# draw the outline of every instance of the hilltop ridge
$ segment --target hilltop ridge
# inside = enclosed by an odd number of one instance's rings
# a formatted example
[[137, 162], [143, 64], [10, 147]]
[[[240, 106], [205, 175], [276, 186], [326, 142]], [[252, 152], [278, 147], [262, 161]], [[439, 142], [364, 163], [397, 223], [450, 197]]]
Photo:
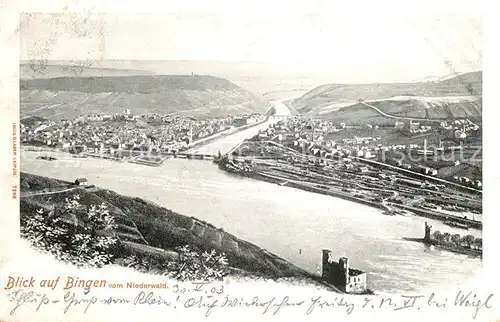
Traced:
[[327, 84], [316, 87], [300, 97], [289, 102], [292, 108], [302, 114], [320, 115], [322, 117], [343, 120], [383, 120], [384, 118], [368, 108], [359, 105], [359, 101], [369, 102], [387, 114], [404, 117], [440, 118], [444, 119], [449, 118], [467, 117], [480, 118], [482, 114], [482, 71], [478, 71], [454, 76], [436, 81], [409, 83], [352, 84]]
[[133, 114], [175, 114], [200, 118], [259, 113], [265, 113], [270, 107], [269, 102], [225, 79], [207, 75], [133, 75], [131, 76], [97, 76], [83, 77], [79, 76], [30, 79], [21, 79], [20, 84], [21, 116], [37, 116], [53, 119], [72, 118], [81, 114], [95, 113], [108, 114], [118, 113], [129, 108]]

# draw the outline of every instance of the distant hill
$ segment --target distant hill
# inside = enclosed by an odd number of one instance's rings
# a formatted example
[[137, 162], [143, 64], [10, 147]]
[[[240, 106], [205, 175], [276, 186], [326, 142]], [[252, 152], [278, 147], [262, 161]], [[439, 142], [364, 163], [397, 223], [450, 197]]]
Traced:
[[360, 121], [364, 119], [385, 119], [382, 115], [358, 102], [361, 100], [375, 106], [387, 114], [405, 117], [438, 118], [447, 119], [447, 118], [466, 117], [480, 118], [482, 114], [482, 72], [473, 72], [455, 76], [437, 81], [410, 83], [353, 84], [338, 84], [324, 85], [317, 87], [289, 103], [299, 113], [315, 114], [327, 118]]
[[21, 116], [38, 116], [52, 119], [71, 118], [81, 114], [94, 113], [112, 114], [121, 112], [126, 109], [130, 109], [133, 114], [168, 114], [173, 113], [185, 116], [200, 117], [235, 115], [251, 113], [265, 113], [270, 106], [269, 102], [224, 79], [216, 77], [203, 75], [135, 75], [127, 76], [58, 77], [54, 78], [21, 79], [20, 84]]
[[143, 70], [123, 69], [102, 68], [92, 67], [84, 62], [62, 65], [64, 64], [49, 64], [42, 61], [36, 61], [32, 62], [22, 62], [20, 65], [20, 79], [33, 79], [63, 77], [92, 77], [115, 76], [151, 75], [155, 73]]

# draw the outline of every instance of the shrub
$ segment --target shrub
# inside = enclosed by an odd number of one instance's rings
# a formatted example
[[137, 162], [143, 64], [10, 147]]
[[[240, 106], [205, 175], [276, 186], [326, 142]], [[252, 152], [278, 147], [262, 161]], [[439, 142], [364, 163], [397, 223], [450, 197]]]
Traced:
[[[110, 264], [117, 249], [117, 238], [109, 236], [109, 232], [117, 228], [114, 217], [110, 214], [107, 207], [104, 203], [98, 205], [82, 206], [78, 194], [70, 198], [66, 198], [61, 209], [48, 210], [40, 209], [30, 211], [25, 215], [21, 217], [21, 236], [26, 239], [36, 248], [44, 252], [51, 254], [61, 261], [68, 262], [80, 267], [100, 267]], [[178, 260], [168, 261], [146, 256], [131, 255], [122, 259], [121, 264], [143, 272], [162, 275], [179, 280], [202, 280], [206, 281], [219, 280], [228, 274], [229, 270], [227, 257], [223, 254], [218, 254], [215, 250], [201, 252], [193, 250], [188, 246], [174, 248], [180, 255]], [[153, 222], [150, 222], [151, 227], [155, 227]]]
[[30, 242], [32, 246], [41, 250], [49, 251], [57, 257], [60, 258], [67, 246], [66, 240], [68, 231], [68, 224], [61, 220], [60, 216], [55, 216], [53, 211], [46, 213], [43, 209], [39, 209], [31, 216], [21, 216], [21, 236]]
[[229, 269], [227, 257], [223, 254], [219, 254], [214, 250], [209, 252], [205, 251], [202, 253], [191, 249], [188, 245], [176, 248], [180, 255], [180, 259], [173, 261], [160, 261], [155, 259], [144, 257], [140, 257], [136, 255], [129, 256], [123, 260], [123, 265], [144, 272], [155, 273], [182, 281], [209, 281], [220, 280], [229, 273]]
[[177, 249], [181, 253], [181, 258], [179, 261], [169, 262], [167, 266], [169, 276], [181, 280], [202, 280], [209, 281], [222, 279], [227, 273], [228, 265], [228, 261], [225, 254], [219, 254], [214, 250], [209, 252], [205, 251], [201, 253], [191, 250], [189, 246], [186, 245]]
[[105, 204], [97, 206], [91, 205], [82, 214], [78, 213], [82, 207], [79, 196], [75, 194], [71, 199], [67, 198], [61, 211], [39, 209], [32, 215], [23, 216], [21, 220], [21, 236], [26, 239], [36, 248], [53, 255], [59, 260], [83, 267], [99, 267], [111, 263], [112, 257], [110, 250], [118, 240], [114, 237], [106, 236], [105, 232], [117, 227]]
[[152, 258], [144, 256], [131, 255], [126, 257], [122, 260], [121, 265], [125, 266], [126, 267], [132, 268], [143, 273], [150, 272], [154, 269], [155, 266], [159, 266], [159, 262], [156, 260]]

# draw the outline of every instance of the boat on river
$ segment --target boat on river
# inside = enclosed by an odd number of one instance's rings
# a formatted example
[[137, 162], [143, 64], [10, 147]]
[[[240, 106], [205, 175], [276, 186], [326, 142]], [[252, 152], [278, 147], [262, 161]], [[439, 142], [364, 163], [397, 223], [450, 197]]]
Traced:
[[38, 156], [37, 159], [38, 159], [49, 161], [53, 161], [58, 159], [52, 156], [44, 155], [42, 156]]

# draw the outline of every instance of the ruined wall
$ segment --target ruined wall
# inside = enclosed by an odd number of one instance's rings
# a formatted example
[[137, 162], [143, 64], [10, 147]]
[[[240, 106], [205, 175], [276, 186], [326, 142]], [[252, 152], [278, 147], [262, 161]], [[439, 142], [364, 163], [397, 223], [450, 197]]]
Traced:
[[328, 283], [335, 286], [342, 291], [352, 293], [363, 293], [367, 291], [367, 274], [361, 270], [349, 268], [348, 258], [340, 258], [338, 262], [334, 261], [331, 251], [327, 250], [323, 250], [323, 259], [322, 264], [323, 268], [322, 275], [323, 280]]
[[323, 272], [322, 276], [325, 281], [326, 282], [337, 287], [345, 292], [345, 288], [348, 282], [346, 275], [346, 271], [343, 267], [343, 264], [336, 262], [333, 258], [331, 251], [327, 250], [323, 250]]
[[425, 221], [425, 230], [424, 239], [428, 241], [432, 240], [431, 239], [431, 234], [432, 226], [428, 225], [427, 221], [426, 223]]

